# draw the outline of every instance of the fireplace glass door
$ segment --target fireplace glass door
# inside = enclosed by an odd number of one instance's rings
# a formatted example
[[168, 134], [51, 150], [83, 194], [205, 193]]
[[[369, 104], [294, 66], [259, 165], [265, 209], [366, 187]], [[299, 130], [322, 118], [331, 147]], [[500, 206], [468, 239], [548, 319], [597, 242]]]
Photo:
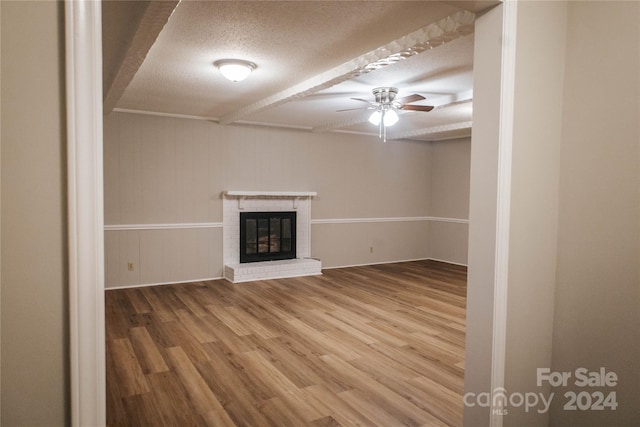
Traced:
[[240, 212], [240, 263], [276, 260], [291, 259], [296, 258], [296, 211], [290, 212]]

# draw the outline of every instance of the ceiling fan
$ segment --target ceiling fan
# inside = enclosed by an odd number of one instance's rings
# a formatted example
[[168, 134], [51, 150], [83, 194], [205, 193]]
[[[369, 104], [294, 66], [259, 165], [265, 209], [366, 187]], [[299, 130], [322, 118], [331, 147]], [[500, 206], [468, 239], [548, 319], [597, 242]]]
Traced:
[[423, 95], [415, 94], [409, 95], [402, 98], [396, 99], [398, 89], [394, 87], [379, 87], [373, 89], [372, 92], [376, 101], [372, 101], [360, 98], [351, 98], [351, 99], [370, 104], [366, 107], [338, 110], [339, 112], [363, 109], [373, 109], [374, 111], [368, 119], [369, 122], [379, 127], [379, 137], [386, 141], [386, 127], [393, 126], [399, 119], [397, 112], [399, 110], [404, 110], [430, 112], [434, 106], [410, 105], [411, 103], [426, 99]]

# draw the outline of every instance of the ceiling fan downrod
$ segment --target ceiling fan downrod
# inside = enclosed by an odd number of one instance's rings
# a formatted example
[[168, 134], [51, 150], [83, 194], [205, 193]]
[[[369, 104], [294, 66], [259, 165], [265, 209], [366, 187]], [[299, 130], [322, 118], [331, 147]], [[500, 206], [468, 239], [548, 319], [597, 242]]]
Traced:
[[387, 110], [383, 108], [381, 112], [381, 118], [379, 126], [380, 127], [379, 132], [379, 138], [382, 138], [384, 143], [386, 143], [386, 130], [387, 126], [384, 123], [385, 115]]
[[385, 115], [389, 109], [394, 108], [392, 103], [398, 93], [398, 89], [394, 87], [379, 87], [372, 90], [374, 96], [376, 101], [380, 105], [378, 106], [380, 113], [379, 136], [386, 144], [386, 131], [387, 125], [385, 121]]

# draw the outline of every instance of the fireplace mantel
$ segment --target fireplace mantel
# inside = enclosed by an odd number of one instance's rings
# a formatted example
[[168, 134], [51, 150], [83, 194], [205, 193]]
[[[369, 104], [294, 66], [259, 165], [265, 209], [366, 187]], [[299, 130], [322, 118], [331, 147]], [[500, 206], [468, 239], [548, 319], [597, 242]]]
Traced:
[[317, 192], [301, 191], [247, 191], [231, 190], [229, 191], [223, 191], [222, 195], [224, 199], [235, 198], [238, 202], [238, 207], [240, 210], [244, 210], [244, 200], [247, 199], [271, 199], [269, 198], [292, 200], [293, 202], [293, 209], [298, 209], [298, 199], [308, 199], [317, 196]]
[[231, 191], [225, 191], [222, 193], [224, 197], [253, 197], [257, 198], [264, 197], [291, 198], [312, 197], [317, 196], [317, 192], [291, 191], [241, 191], [233, 190]]

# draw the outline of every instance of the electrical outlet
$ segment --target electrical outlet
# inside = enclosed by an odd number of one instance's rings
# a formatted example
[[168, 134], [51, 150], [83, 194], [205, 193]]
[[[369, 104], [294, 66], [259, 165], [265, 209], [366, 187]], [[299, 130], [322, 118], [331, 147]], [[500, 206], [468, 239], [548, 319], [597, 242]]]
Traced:
[[130, 262], [128, 264], [128, 271], [134, 271], [134, 263]]
[[374, 248], [372, 245], [370, 248], [370, 253], [373, 253], [374, 252]]

